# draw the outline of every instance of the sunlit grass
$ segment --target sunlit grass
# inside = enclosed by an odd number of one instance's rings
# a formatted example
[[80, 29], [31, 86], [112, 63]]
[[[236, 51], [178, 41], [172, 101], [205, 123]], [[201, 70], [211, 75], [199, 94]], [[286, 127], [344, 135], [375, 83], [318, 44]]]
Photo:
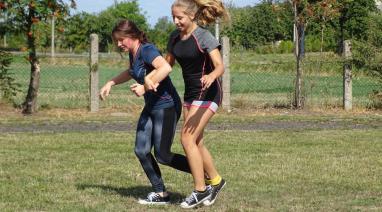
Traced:
[[[227, 181], [227, 186], [215, 205], [208, 209], [214, 211], [272, 211], [276, 210], [319, 211], [382, 210], [382, 182], [380, 178], [382, 174], [382, 159], [380, 154], [382, 134], [380, 129], [361, 130], [267, 131], [247, 132], [223, 131], [206, 131], [206, 144], [212, 153], [219, 171]], [[0, 140], [0, 211], [55, 211], [59, 210], [74, 211], [131, 211], [158, 210], [181, 211], [177, 203], [192, 191], [192, 178], [188, 175], [162, 166], [163, 176], [169, 191], [173, 193], [172, 205], [164, 207], [148, 207], [137, 204], [136, 200], [150, 191], [149, 183], [133, 152], [134, 132], [70, 133], [31, 133], [1, 134]], [[177, 135], [173, 148], [174, 152], [183, 152]]]

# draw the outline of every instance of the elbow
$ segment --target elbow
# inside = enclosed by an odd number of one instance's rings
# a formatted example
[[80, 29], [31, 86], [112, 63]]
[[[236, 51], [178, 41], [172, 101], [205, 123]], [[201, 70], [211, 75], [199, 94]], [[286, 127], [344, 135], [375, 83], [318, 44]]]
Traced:
[[224, 74], [225, 70], [225, 68], [223, 64], [220, 64], [219, 68], [220, 66], [220, 74], [218, 75], [222, 76]]

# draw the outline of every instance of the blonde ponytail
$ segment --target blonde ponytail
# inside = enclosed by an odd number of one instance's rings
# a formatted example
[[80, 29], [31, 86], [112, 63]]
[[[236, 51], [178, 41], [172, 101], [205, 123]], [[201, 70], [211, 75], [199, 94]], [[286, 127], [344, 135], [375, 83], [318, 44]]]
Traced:
[[176, 0], [173, 5], [173, 7], [175, 6], [179, 6], [185, 8], [185, 13], [189, 15], [194, 15], [195, 17], [194, 21], [195, 21], [199, 24], [197, 25], [205, 26], [212, 23], [216, 22], [217, 19], [220, 18], [224, 21], [227, 21], [229, 18], [228, 12], [224, 6], [221, 0]]
[[213, 23], [215, 23], [218, 18], [220, 18], [224, 21], [228, 20], [228, 13], [221, 0], [195, 0], [199, 8], [198, 12], [196, 14], [196, 19], [198, 23], [199, 24], [203, 26]]

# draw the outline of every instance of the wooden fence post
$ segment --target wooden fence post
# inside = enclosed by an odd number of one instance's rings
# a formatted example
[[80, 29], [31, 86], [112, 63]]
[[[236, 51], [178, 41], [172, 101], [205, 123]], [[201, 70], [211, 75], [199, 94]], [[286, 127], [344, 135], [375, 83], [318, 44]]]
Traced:
[[90, 37], [91, 42], [90, 55], [90, 85], [89, 89], [90, 93], [90, 112], [97, 112], [99, 109], [99, 74], [98, 70], [99, 50], [99, 42], [98, 35], [96, 34], [91, 34]]
[[350, 60], [352, 56], [351, 47], [351, 42], [350, 40], [346, 40], [343, 44], [343, 55], [345, 62], [344, 61], [343, 74], [343, 106], [345, 111], [349, 111], [352, 110], [352, 67], [351, 62]]
[[228, 37], [227, 36], [223, 36], [222, 39], [222, 50], [223, 60], [225, 71], [222, 78], [223, 78], [223, 101], [222, 103], [223, 109], [229, 112], [231, 112], [231, 106], [230, 101], [231, 97], [230, 87], [230, 83], [231, 79], [230, 74], [230, 68], [229, 70], [230, 64], [230, 41]]

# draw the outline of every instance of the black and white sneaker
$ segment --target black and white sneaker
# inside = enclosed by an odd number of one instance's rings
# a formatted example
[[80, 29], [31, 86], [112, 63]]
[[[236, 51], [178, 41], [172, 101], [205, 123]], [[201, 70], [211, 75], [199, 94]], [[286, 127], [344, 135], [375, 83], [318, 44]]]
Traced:
[[214, 204], [215, 201], [218, 195], [222, 189], [226, 184], [225, 180], [223, 178], [220, 183], [217, 185], [216, 186], [210, 185], [211, 187], [211, 195], [209, 199], [203, 202], [204, 205], [209, 206], [213, 204]]
[[193, 208], [199, 205], [210, 198], [211, 194], [211, 187], [208, 186], [204, 192], [193, 191], [190, 196], [185, 199], [180, 205], [183, 208], [190, 209], [188, 208]]
[[149, 193], [145, 199], [139, 199], [138, 202], [139, 204], [148, 205], [165, 205], [170, 203], [170, 198], [168, 194], [166, 197], [163, 197], [158, 194], [159, 193], [152, 192], [150, 193]]

